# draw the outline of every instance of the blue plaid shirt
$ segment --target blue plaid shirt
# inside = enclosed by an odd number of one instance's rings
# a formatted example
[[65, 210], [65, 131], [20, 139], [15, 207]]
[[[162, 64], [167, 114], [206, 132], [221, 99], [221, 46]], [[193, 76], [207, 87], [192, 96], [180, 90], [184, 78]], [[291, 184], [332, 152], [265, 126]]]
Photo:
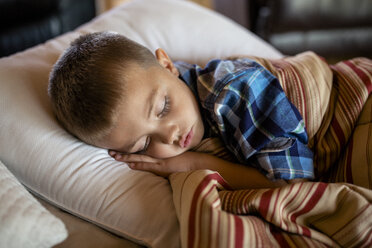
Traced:
[[241, 59], [237, 60], [212, 60], [204, 68], [182, 62], [176, 62], [175, 64], [180, 73], [180, 77], [191, 89], [199, 101], [201, 111], [205, 124], [206, 136], [217, 136], [221, 138], [226, 146], [235, 156], [240, 163], [255, 167], [260, 170], [270, 179], [282, 179], [307, 178], [312, 179], [314, 175], [313, 168], [312, 152], [307, 146], [308, 138], [302, 117], [296, 108], [288, 99], [278, 81], [270, 72], [254, 61], [249, 59]]

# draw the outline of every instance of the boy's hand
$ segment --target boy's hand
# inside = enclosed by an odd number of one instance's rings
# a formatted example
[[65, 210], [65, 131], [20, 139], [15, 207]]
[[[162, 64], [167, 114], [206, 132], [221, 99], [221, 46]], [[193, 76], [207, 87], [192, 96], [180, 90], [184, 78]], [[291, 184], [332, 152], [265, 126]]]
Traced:
[[109, 151], [109, 154], [116, 159], [115, 160], [127, 163], [131, 169], [147, 171], [154, 173], [160, 176], [167, 177], [174, 172], [178, 172], [202, 169], [208, 169], [216, 171], [225, 179], [232, 188], [237, 189], [264, 188], [280, 187], [286, 185], [285, 180], [279, 180], [274, 182], [269, 180], [256, 169], [248, 166], [244, 166], [226, 161], [208, 154], [195, 152], [186, 152], [174, 157], [163, 159], [157, 159], [145, 155], [135, 154], [130, 154], [126, 155], [113, 151]]
[[194, 169], [195, 165], [193, 162], [196, 157], [198, 157], [199, 153], [193, 152], [186, 152], [174, 157], [163, 159], [159, 159], [151, 157], [146, 155], [136, 154], [123, 154], [113, 151], [109, 151], [110, 156], [112, 156], [115, 160], [127, 163], [131, 169], [147, 171], [154, 173], [160, 176], [167, 177], [171, 174], [177, 172], [188, 171]]

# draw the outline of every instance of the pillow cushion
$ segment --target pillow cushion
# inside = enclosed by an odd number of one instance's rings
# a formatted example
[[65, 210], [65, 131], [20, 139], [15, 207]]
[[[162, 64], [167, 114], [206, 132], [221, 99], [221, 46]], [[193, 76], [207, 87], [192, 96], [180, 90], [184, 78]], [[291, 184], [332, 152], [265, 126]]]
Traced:
[[18, 181], [0, 160], [0, 243], [0, 247], [6, 247], [10, 248], [23, 247], [35, 248], [44, 247], [51, 247], [63, 241], [67, 236], [67, 231], [62, 221], [47, 211]]
[[0, 158], [24, 185], [47, 201], [69, 212], [138, 243], [153, 247], [176, 247], [180, 245], [178, 223], [172, 200], [171, 189], [167, 180], [146, 172], [132, 171], [123, 163], [115, 161], [108, 155], [106, 150], [87, 145], [73, 137], [60, 127], [54, 118], [47, 93], [47, 89], [49, 72], [63, 50], [68, 47], [69, 43], [83, 33], [107, 30], [116, 31], [154, 50], [160, 47], [164, 48], [172, 59], [202, 64], [214, 57], [223, 57], [238, 54], [243, 54], [279, 58], [281, 54], [253, 34], [220, 15], [187, 1], [161, 0], [137, 0], [126, 4], [99, 17], [78, 29], [29, 50], [0, 60], [0, 134]]

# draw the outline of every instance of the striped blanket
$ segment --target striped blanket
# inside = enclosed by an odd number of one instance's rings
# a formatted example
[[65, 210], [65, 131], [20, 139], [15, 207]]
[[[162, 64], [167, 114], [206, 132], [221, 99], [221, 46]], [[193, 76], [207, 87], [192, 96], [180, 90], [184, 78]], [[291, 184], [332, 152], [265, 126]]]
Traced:
[[181, 240], [182, 247], [219, 247], [223, 248], [232, 247], [372, 247], [372, 194], [370, 190], [349, 184], [323, 183], [295, 183], [281, 188], [273, 189], [228, 191], [228, 187], [220, 175], [214, 172], [201, 170], [189, 172], [173, 174], [170, 179], [173, 191], [173, 198], [180, 224]]
[[[217, 172], [204, 170], [172, 174], [169, 179], [173, 190], [173, 198], [180, 224], [182, 247], [372, 247], [372, 100], [370, 96], [372, 89], [372, 61], [362, 58], [346, 61], [330, 66], [313, 53], [308, 52], [297, 56], [278, 60], [255, 59], [277, 76], [288, 97], [296, 106], [303, 116], [310, 139], [310, 146], [314, 152], [314, 161], [318, 182], [299, 182], [275, 189], [230, 190], [229, 186]], [[216, 139], [205, 140], [199, 149], [227, 158], [228, 154]]]

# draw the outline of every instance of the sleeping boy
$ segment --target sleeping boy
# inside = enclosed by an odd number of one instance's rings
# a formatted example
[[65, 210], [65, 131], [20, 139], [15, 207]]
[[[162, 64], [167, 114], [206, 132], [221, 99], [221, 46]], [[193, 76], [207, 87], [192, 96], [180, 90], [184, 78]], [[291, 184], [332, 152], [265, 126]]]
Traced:
[[[109, 150], [109, 154], [118, 161], [126, 162], [131, 169], [149, 171], [165, 177], [175, 172], [203, 169], [216, 170], [234, 188], [257, 188], [276, 187], [284, 184], [286, 180], [299, 178], [310, 179], [314, 178], [312, 152], [307, 146], [308, 138], [302, 117], [296, 108], [287, 98], [277, 79], [261, 65], [250, 59], [224, 60], [212, 60], [204, 68], [181, 62], [173, 63], [164, 50], [157, 49], [154, 56], [151, 51], [119, 34], [111, 32], [99, 32], [84, 35], [75, 40], [59, 59], [51, 72], [48, 90], [54, 112], [58, 120], [65, 129], [86, 143]], [[218, 137], [233, 156], [234, 160], [227, 160], [195, 150], [202, 141], [212, 137]]]

